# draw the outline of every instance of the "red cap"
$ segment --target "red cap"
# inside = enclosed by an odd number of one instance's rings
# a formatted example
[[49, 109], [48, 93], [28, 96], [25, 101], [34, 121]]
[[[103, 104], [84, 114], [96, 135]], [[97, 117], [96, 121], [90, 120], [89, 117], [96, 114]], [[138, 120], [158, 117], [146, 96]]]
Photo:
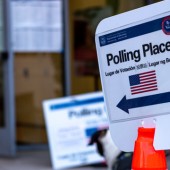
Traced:
[[137, 139], [135, 143], [132, 165], [132, 170], [167, 170], [167, 167], [165, 154], [163, 150], [156, 151], [153, 146], [153, 142], [154, 138], [155, 128], [144, 128], [140, 127], [138, 130], [138, 135]]

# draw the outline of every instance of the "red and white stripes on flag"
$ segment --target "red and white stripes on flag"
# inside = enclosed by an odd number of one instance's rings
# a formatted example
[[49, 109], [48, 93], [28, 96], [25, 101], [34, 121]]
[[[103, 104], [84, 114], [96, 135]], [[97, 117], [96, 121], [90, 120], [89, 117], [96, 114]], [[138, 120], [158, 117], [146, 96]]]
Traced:
[[132, 96], [133, 95], [137, 94], [142, 93], [158, 90], [157, 83], [156, 73], [154, 69], [153, 71], [144, 72], [142, 73], [129, 76], [129, 80], [131, 92]]

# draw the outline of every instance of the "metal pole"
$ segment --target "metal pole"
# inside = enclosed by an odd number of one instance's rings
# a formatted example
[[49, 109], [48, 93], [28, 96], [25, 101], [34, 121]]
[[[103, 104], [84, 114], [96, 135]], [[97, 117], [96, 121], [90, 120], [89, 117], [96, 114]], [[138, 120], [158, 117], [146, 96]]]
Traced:
[[71, 69], [70, 64], [71, 66], [70, 55], [70, 34], [69, 29], [70, 31], [69, 26], [69, 0], [63, 0], [64, 19], [64, 80], [65, 88], [64, 92], [65, 90], [65, 95], [67, 96], [71, 94]]
[[5, 128], [7, 128], [7, 132], [6, 137], [7, 138], [6, 142], [9, 147], [8, 148], [8, 155], [14, 156], [16, 152], [16, 141], [15, 122], [15, 117], [14, 90], [14, 60], [12, 46], [12, 30], [11, 9], [11, 5], [10, 0], [4, 0], [5, 5], [4, 9], [5, 21], [5, 44], [4, 44], [7, 57], [4, 61], [3, 59], [4, 80], [4, 89], [5, 113], [5, 119], [6, 117], [5, 124]]

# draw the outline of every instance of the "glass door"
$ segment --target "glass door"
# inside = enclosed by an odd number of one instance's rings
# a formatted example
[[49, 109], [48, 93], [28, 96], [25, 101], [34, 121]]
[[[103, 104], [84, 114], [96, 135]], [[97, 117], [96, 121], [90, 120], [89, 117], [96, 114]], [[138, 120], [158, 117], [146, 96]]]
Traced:
[[15, 155], [15, 122], [14, 107], [14, 103], [13, 72], [13, 58], [11, 38], [11, 29], [10, 22], [11, 24], [10, 15], [10, 0], [0, 0], [0, 156], [10, 156]]

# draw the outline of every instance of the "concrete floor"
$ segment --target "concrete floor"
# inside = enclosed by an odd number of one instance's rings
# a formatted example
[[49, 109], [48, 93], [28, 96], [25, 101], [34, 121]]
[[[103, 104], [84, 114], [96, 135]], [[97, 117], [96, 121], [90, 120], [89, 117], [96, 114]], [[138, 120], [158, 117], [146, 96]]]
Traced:
[[[0, 158], [0, 170], [52, 170], [52, 167], [49, 154], [48, 151], [37, 151], [33, 152], [29, 151], [25, 152], [27, 151], [21, 152], [22, 151], [18, 152], [16, 157], [14, 158]], [[97, 168], [93, 167], [87, 166], [85, 167], [70, 169], [67, 170], [105, 170], [108, 168], [102, 167], [104, 168], [96, 167]], [[168, 169], [170, 169], [170, 156], [168, 156], [167, 159]]]
[[[27, 152], [23, 151], [25, 152], [19, 152], [15, 158], [0, 158], [0, 170], [52, 170], [52, 167], [49, 154], [48, 151], [31, 152]], [[105, 170], [108, 168], [102, 168], [96, 167], [98, 168], [90, 167], [83, 167], [81, 168], [68, 169], [71, 170]]]

